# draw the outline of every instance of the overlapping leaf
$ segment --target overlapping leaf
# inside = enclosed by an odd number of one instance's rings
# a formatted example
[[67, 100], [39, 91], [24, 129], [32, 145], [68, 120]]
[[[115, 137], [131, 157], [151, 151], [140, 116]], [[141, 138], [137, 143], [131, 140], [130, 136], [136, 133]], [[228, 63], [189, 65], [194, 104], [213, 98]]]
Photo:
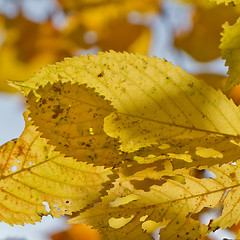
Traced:
[[233, 86], [238, 84], [240, 83], [239, 72], [240, 60], [239, 62], [240, 44], [239, 38], [240, 36], [239, 31], [240, 33], [240, 19], [238, 19], [236, 23], [234, 25], [230, 26], [226, 23], [223, 27], [224, 27], [223, 37], [222, 38], [220, 47], [222, 50], [222, 55], [223, 57], [226, 61], [226, 65], [230, 67], [228, 72], [229, 76], [226, 85], [226, 91], [230, 90]]
[[214, 89], [219, 90], [217, 89], [223, 90], [225, 86], [227, 77], [225, 75], [211, 74], [207, 73], [209, 74], [201, 74], [193, 75], [196, 77], [203, 80], [209, 85], [213, 87]]
[[224, 208], [223, 207], [222, 215], [218, 218], [212, 220], [210, 226], [212, 229], [219, 228], [225, 228], [230, 227], [234, 224], [237, 224], [240, 220], [239, 202], [240, 182], [240, 175], [239, 162], [238, 160], [236, 165], [232, 165], [228, 164], [221, 167], [211, 167], [210, 170], [211, 171], [217, 176], [215, 180], [220, 180], [220, 181], [226, 190], [227, 194], [223, 200], [223, 204]]
[[[150, 159], [145, 158], [138, 161], [147, 163], [161, 159], [174, 159], [175, 168], [182, 167], [187, 160], [189, 166], [212, 165], [236, 160], [240, 154], [239, 145], [240, 121], [239, 110], [232, 101], [227, 99], [222, 93], [213, 89], [201, 81], [196, 79], [172, 64], [158, 59], [143, 56], [111, 52], [109, 53], [102, 53], [97, 56], [91, 56], [68, 59], [61, 63], [47, 67], [34, 77], [18, 85], [27, 95], [31, 89], [37, 89], [40, 84], [44, 86], [48, 83], [55, 83], [59, 80], [64, 83], [69, 81], [80, 84], [86, 83], [90, 87], [94, 87], [100, 94], [105, 96], [116, 110], [105, 118], [104, 130], [109, 136], [121, 140], [120, 150], [124, 152], [131, 152], [144, 150], [155, 156]], [[46, 125], [45, 129], [40, 128], [48, 139], [46, 130], [53, 127], [46, 122], [41, 125]], [[32, 115], [33, 120], [35, 121], [40, 117]], [[147, 157], [146, 153], [143, 157]]]
[[[160, 233], [162, 239], [197, 239], [218, 228], [230, 226], [238, 221], [238, 190], [240, 183], [238, 176], [239, 167], [224, 163], [237, 160], [240, 155], [240, 116], [238, 107], [223, 94], [168, 62], [144, 56], [125, 53], [100, 53], [96, 56], [82, 56], [78, 58], [67, 59], [63, 62], [47, 67], [26, 82], [15, 83], [24, 93], [28, 99], [30, 117], [44, 137], [61, 153], [85, 162], [114, 167], [119, 177], [102, 201], [80, 214], [72, 222], [85, 222], [101, 230], [105, 239], [119, 238], [136, 239], [151, 239], [150, 235], [143, 232], [148, 230], [148, 224], [155, 222], [154, 226], [165, 226]], [[207, 207], [213, 208], [219, 205], [226, 191], [231, 188], [222, 202], [225, 206], [221, 218], [210, 222], [208, 226], [202, 224], [193, 217]], [[208, 169], [216, 175], [216, 179], [199, 179], [191, 175], [191, 169], [185, 170], [180, 168], [198, 167], [202, 165], [211, 166], [215, 164], [223, 165], [219, 167], [214, 166]], [[233, 212], [235, 219], [230, 220], [229, 212]], [[98, 191], [102, 189], [101, 184], [107, 180], [98, 183]], [[92, 202], [99, 198], [98, 193], [96, 198], [85, 201]], [[138, 164], [131, 166], [134, 160]], [[126, 165], [118, 165], [126, 161]]]
[[111, 166], [112, 167], [120, 163], [124, 159], [118, 150], [119, 146], [118, 140], [110, 137], [103, 131], [104, 119], [107, 115], [114, 111], [114, 108], [110, 105], [109, 101], [104, 100], [104, 98], [95, 93], [93, 89], [88, 88], [84, 85], [72, 84], [70, 82], [62, 84], [61, 82], [58, 82], [53, 85], [48, 85], [38, 90], [36, 95], [41, 97], [39, 99], [32, 94], [29, 94], [28, 99], [29, 109], [31, 112], [30, 116], [34, 121], [40, 131], [43, 132], [43, 137], [49, 139], [50, 144], [56, 146], [56, 150], [59, 150], [67, 156], [70, 156], [82, 161], [99, 165]]
[[[99, 198], [103, 183], [109, 180], [108, 176], [112, 171], [99, 167], [94, 167], [81, 162], [77, 162], [72, 158], [67, 158], [55, 151], [53, 146], [47, 144], [46, 139], [41, 138], [39, 133], [34, 126], [28, 124], [19, 139], [8, 142], [0, 148], [0, 197], [1, 201], [0, 210], [0, 220], [10, 224], [16, 224], [33, 223], [41, 220], [41, 217], [49, 214], [55, 217], [60, 217], [60, 215], [71, 214], [93, 203]], [[46, 206], [48, 203], [49, 209]]]
[[[144, 190], [139, 190], [125, 178], [121, 178], [116, 182], [115, 187], [110, 191], [108, 196], [104, 197], [102, 202], [69, 221], [73, 223], [83, 222], [92, 225], [96, 228], [100, 229], [105, 239], [112, 239], [115, 233], [118, 235], [120, 240], [124, 237], [128, 239], [148, 239], [148, 237], [144, 232], [144, 227], [148, 221], [159, 222], [166, 220], [162, 226], [167, 226], [161, 229], [160, 233], [161, 239], [199, 239], [205, 236], [210, 232], [222, 227], [223, 229], [239, 222], [239, 192], [240, 188], [239, 169], [239, 161], [236, 165], [226, 164], [220, 167], [215, 166], [208, 169], [216, 175], [216, 179], [198, 179], [189, 175], [188, 171], [176, 171], [185, 178], [185, 183], [180, 183], [173, 180], [169, 180], [161, 186], [153, 184], [148, 191]], [[195, 220], [194, 215], [200, 212], [205, 208], [213, 208], [222, 203], [222, 197], [224, 206], [222, 216], [216, 219], [210, 220], [207, 226]]]
[[207, 231], [207, 226], [201, 224], [197, 221], [191, 218], [205, 207], [215, 207], [221, 199], [225, 190], [216, 191], [223, 186], [219, 183], [212, 180], [203, 179], [201, 180], [186, 175], [185, 185], [173, 180], [169, 180], [161, 186], [152, 185], [148, 191], [140, 190], [136, 190], [135, 186], [125, 179], [119, 179], [114, 188], [110, 191], [108, 196], [103, 198], [102, 202], [69, 221], [73, 223], [83, 222], [91, 225], [100, 230], [105, 240], [112, 239], [115, 234], [121, 239], [125, 238], [130, 239], [152, 239], [149, 235], [143, 232], [148, 221], [158, 222], [160, 226], [168, 226], [160, 232], [161, 239], [194, 239], [205, 235]]

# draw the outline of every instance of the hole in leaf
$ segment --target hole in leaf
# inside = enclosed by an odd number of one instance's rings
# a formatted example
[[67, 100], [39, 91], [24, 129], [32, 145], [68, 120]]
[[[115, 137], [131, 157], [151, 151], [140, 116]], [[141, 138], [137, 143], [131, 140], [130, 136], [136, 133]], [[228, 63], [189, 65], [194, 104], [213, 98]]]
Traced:
[[215, 179], [216, 177], [216, 175], [212, 172], [208, 170], [205, 170], [204, 172], [204, 176], [203, 174], [204, 178], [208, 178], [211, 179], [209, 178]]
[[109, 219], [109, 226], [115, 229], [118, 229], [124, 226], [131, 221], [134, 217], [134, 215], [133, 215], [128, 218], [120, 217], [122, 218], [113, 218]]
[[226, 189], [222, 197], [220, 202], [223, 202], [224, 199], [227, 195], [229, 191], [231, 191], [232, 188], [227, 188], [229, 189]]
[[50, 208], [48, 203], [46, 202], [42, 202], [43, 206], [44, 205], [47, 212], [50, 212]]
[[13, 172], [17, 171], [17, 166], [13, 166], [11, 169], [12, 173]]
[[199, 213], [197, 218], [199, 219], [202, 224], [208, 225], [211, 219], [215, 219], [221, 216], [221, 210], [223, 210], [219, 207], [217, 207], [213, 209], [211, 208], [205, 208]]

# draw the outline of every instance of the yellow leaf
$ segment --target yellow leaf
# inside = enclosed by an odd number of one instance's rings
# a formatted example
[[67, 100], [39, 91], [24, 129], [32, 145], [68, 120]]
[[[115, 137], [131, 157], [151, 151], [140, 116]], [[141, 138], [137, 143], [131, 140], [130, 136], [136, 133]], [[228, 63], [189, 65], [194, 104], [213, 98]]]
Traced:
[[220, 48], [222, 49], [222, 53], [223, 59], [227, 60], [226, 61], [226, 65], [229, 66], [229, 72], [228, 70], [229, 77], [228, 77], [226, 85], [225, 90], [228, 91], [235, 85], [236, 85], [240, 83], [239, 72], [239, 65], [240, 67], [239, 60], [239, 51], [240, 53], [239, 46], [240, 18], [239, 18], [235, 24], [231, 26], [229, 26], [227, 22], [223, 25], [224, 29], [222, 36]]
[[57, 61], [70, 54], [72, 49], [68, 46], [66, 46], [66, 41], [62, 38], [59, 30], [55, 29], [50, 19], [44, 23], [36, 23], [26, 19], [23, 15], [19, 14], [16, 18], [10, 19], [5, 17], [4, 22], [3, 30], [5, 31], [6, 37], [4, 42], [2, 48], [9, 47], [13, 48], [16, 52], [17, 58], [20, 62], [27, 63], [33, 61], [38, 57], [42, 55], [46, 55], [51, 59], [48, 59], [48, 63]]
[[208, 8], [216, 5], [217, 4], [225, 3], [225, 5], [234, 5], [239, 3], [239, 0], [181, 0], [181, 1], [194, 4], [198, 6], [204, 7]]
[[102, 49], [100, 50], [105, 51], [111, 49], [113, 50], [122, 52], [127, 50], [129, 52], [135, 53], [146, 54], [148, 50], [149, 46], [150, 39], [151, 33], [150, 35], [150, 30], [148, 27], [144, 26], [137, 25], [131, 24], [126, 20], [128, 19], [119, 19], [119, 20], [109, 24], [103, 32], [99, 36], [99, 40], [95, 43]]
[[[103, 198], [102, 201], [92, 208], [89, 209], [69, 221], [71, 223], [77, 223], [82, 222], [91, 225], [102, 233], [104, 240], [113, 239], [115, 234], [120, 239], [151, 239], [149, 235], [144, 232], [144, 224], [150, 220], [159, 223], [158, 226], [166, 220], [172, 220], [165, 223], [166, 227], [160, 230], [161, 239], [186, 239], [186, 237], [190, 239], [197, 239], [207, 234], [208, 227], [193, 219], [194, 215], [202, 211], [204, 207], [216, 207], [219, 203], [226, 189], [222, 189], [222, 184], [214, 179], [197, 179], [184, 173], [185, 183], [183, 184], [173, 180], [169, 180], [161, 186], [156, 185], [153, 183], [148, 190], [137, 190], [132, 180], [131, 183], [124, 177], [118, 179], [115, 184], [114, 188], [109, 191], [109, 195]], [[122, 222], [119, 227], [117, 221], [124, 218], [126, 222]]]
[[240, 176], [240, 169], [239, 165], [240, 163], [238, 160], [236, 164], [237, 165], [232, 165], [228, 164], [224, 165], [221, 167], [216, 167], [214, 166], [209, 169], [211, 171], [216, 175], [216, 180], [220, 180], [223, 189], [225, 189], [226, 196], [222, 199], [223, 207], [222, 215], [218, 218], [211, 221], [210, 220], [209, 228], [213, 229], [220, 228], [225, 228], [230, 227], [234, 224], [237, 224], [240, 220], [240, 213], [239, 209], [240, 205], [239, 201], [240, 199]]
[[[111, 49], [117, 51], [126, 51], [136, 53], [136, 52], [146, 54], [149, 47], [150, 37], [151, 35], [149, 27], [142, 25], [132, 24], [128, 21], [126, 16], [124, 14], [120, 13], [112, 6], [106, 6], [99, 8], [87, 9], [83, 12], [79, 12], [75, 14], [68, 18], [68, 26], [63, 32], [66, 38], [69, 38], [74, 44], [80, 48], [89, 48], [92, 46], [97, 46], [103, 51]], [[103, 11], [106, 14], [102, 14]]]
[[[41, 220], [42, 216], [50, 215], [54, 217], [59, 217], [66, 214], [70, 215], [74, 212], [79, 210], [93, 203], [99, 198], [103, 183], [109, 180], [108, 176], [112, 171], [99, 167], [94, 167], [81, 162], [78, 162], [72, 158], [67, 158], [55, 151], [53, 146], [47, 144], [46, 139], [41, 138], [39, 133], [36, 128], [28, 123], [24, 131], [19, 139], [8, 142], [0, 148], [0, 197], [1, 201], [0, 210], [0, 220], [12, 225], [15, 224], [33, 223]], [[48, 205], [49, 209], [45, 206]]]
[[224, 3], [226, 5], [232, 4], [236, 4], [236, 5], [240, 3], [240, 1], [238, 0], [209, 0], [212, 2], [216, 2], [218, 4]]
[[95, 93], [93, 89], [88, 88], [83, 85], [74, 84], [58, 82], [52, 85], [48, 85], [36, 91], [36, 97], [32, 92], [28, 96], [28, 101], [30, 113], [30, 116], [38, 127], [39, 131], [43, 132], [43, 137], [50, 139], [49, 143], [55, 146], [57, 150], [68, 156], [74, 157], [81, 161], [92, 163], [97, 165], [114, 166], [120, 163], [123, 158], [118, 150], [119, 146], [118, 140], [110, 137], [103, 131], [104, 117], [114, 111], [114, 108], [110, 105], [109, 101], [104, 100], [104, 98]]
[[72, 48], [67, 42], [53, 26], [50, 20], [44, 23], [38, 24], [30, 21], [20, 15], [12, 19], [0, 15], [0, 31], [5, 35], [4, 40], [0, 48], [0, 89], [1, 91], [16, 92], [16, 90], [4, 82], [7, 80], [25, 80], [41, 68], [47, 64], [56, 62], [66, 56], [71, 56]]
[[[186, 166], [192, 166], [221, 164], [236, 160], [240, 153], [239, 144], [240, 125], [239, 110], [234, 103], [219, 91], [215, 90], [203, 82], [186, 73], [178, 67], [174, 67], [171, 63], [146, 56], [112, 52], [108, 53], [101, 53], [97, 56], [81, 56], [77, 58], [67, 59], [63, 62], [47, 67], [26, 82], [16, 83], [27, 95], [31, 89], [37, 89], [40, 85], [44, 86], [48, 83], [69, 82], [81, 84], [85, 83], [90, 87], [94, 87], [97, 92], [105, 96], [116, 110], [115, 112], [109, 111], [104, 115], [104, 130], [110, 137], [121, 140], [120, 150], [129, 154], [131, 151], [132, 155], [139, 156], [133, 160], [147, 164], [151, 162], [172, 159], [175, 168]], [[206, 149], [207, 154], [198, 154], [198, 148]], [[41, 128], [48, 140], [48, 129]], [[208, 148], [220, 154], [211, 155]], [[95, 109], [100, 114], [102, 110]], [[41, 125], [45, 125], [48, 118]], [[67, 107], [63, 111], [67, 112]], [[102, 164], [107, 164], [107, 160]]]
[[201, 7], [197, 7], [193, 16], [193, 27], [190, 32], [184, 33], [180, 33], [175, 39], [174, 43], [176, 47], [182, 49], [195, 59], [195, 60], [204, 62], [213, 60], [216, 58], [220, 57], [221, 53], [219, 46], [221, 36], [220, 34], [222, 30], [222, 24], [226, 22], [233, 23], [235, 22], [239, 15], [236, 9], [232, 6], [227, 6], [220, 5], [218, 6], [212, 6], [211, 8]]
[[228, 78], [224, 75], [212, 74], [206, 74], [202, 73], [202, 74], [193, 75], [196, 77], [199, 79], [200, 79], [204, 80], [207, 84], [211, 86], [215, 89], [217, 90], [218, 89], [223, 90], [225, 86], [226, 82], [226, 78]]
[[[206, 169], [216, 175], [214, 178], [208, 178], [198, 179], [190, 175], [190, 172], [185, 170], [177, 170], [174, 174], [180, 174], [185, 180], [184, 184], [169, 178], [163, 185], [153, 183], [149, 186], [149, 190], [144, 188], [144, 181], [139, 180], [138, 186], [131, 180], [122, 176], [115, 183], [114, 188], [108, 192], [109, 195], [103, 198], [101, 202], [73, 219], [69, 220], [70, 223], [76, 223], [83, 222], [91, 225], [95, 228], [99, 229], [106, 240], [113, 239], [114, 233], [121, 239], [125, 238], [130, 239], [148, 239], [143, 227], [147, 221], [161, 222], [168, 220], [160, 231], [160, 235], [161, 239], [199, 239], [206, 236], [207, 234], [220, 228], [226, 228], [238, 223], [240, 219], [239, 208], [240, 175], [239, 160], [235, 165], [225, 164], [221, 166], [213, 166]], [[201, 224], [199, 221], [195, 220], [196, 214], [200, 213], [206, 208], [214, 208], [221, 205], [223, 201], [224, 206], [222, 214], [219, 218], [210, 220], [208, 225]], [[117, 225], [120, 218], [126, 220], [119, 226]], [[142, 188], [138, 187], [143, 184]]]

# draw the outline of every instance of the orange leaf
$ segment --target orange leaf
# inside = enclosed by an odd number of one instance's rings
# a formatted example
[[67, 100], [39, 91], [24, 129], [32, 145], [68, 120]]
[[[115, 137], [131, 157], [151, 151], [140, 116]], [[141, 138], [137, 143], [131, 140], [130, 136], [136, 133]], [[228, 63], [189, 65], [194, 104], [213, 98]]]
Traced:
[[77, 224], [73, 225], [66, 231], [57, 233], [51, 236], [51, 239], [54, 240], [101, 240], [100, 234], [99, 234], [97, 230], [91, 228], [91, 227], [81, 223], [82, 224]]

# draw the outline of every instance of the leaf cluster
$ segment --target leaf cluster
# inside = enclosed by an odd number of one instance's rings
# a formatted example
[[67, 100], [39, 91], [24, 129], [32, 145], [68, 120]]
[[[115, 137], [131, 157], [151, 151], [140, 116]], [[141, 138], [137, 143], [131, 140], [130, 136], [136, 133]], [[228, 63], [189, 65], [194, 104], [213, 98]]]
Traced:
[[[85, 223], [99, 230], [104, 239], [152, 239], [151, 234], [158, 227], [161, 239], [201, 239], [220, 228], [229, 228], [240, 221], [239, 203], [240, 181], [239, 157], [240, 153], [240, 108], [221, 91], [215, 89], [202, 80], [184, 71], [165, 60], [133, 53], [109, 51], [91, 55], [68, 58], [61, 62], [47, 66], [26, 81], [10, 83], [20, 90], [26, 98], [28, 107], [24, 114], [26, 124], [25, 129], [20, 137], [7, 143], [0, 148], [0, 189], [1, 209], [0, 220], [12, 224], [34, 223], [47, 215], [57, 217], [74, 214], [69, 223]], [[223, 57], [229, 67], [229, 75], [226, 81], [226, 90], [240, 83], [238, 71], [239, 20], [233, 25], [225, 24], [220, 46]], [[222, 208], [221, 216], [204, 224], [199, 221], [199, 215], [207, 209]], [[86, 9], [89, 3], [69, 1], [64, 6], [65, 11], [72, 9]], [[124, 2], [124, 9], [131, 9], [130, 2]], [[213, 177], [201, 176], [202, 172], [211, 173]], [[92, 1], [94, 7], [101, 7], [100, 2]], [[137, 6], [142, 9], [141, 3], [136, 1]]]

